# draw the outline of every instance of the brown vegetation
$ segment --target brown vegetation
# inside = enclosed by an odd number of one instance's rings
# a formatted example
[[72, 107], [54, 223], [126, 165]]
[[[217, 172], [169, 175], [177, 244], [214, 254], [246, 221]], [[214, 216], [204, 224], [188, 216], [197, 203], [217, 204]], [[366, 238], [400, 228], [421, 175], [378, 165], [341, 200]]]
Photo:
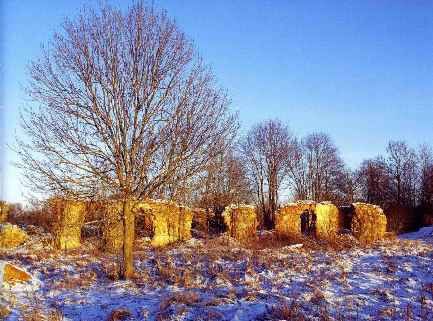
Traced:
[[51, 215], [51, 211], [50, 211], [48, 206], [39, 206], [34, 208], [26, 210], [18, 211], [10, 213], [8, 220], [10, 223], [21, 226], [37, 226], [41, 228], [45, 231], [51, 231], [53, 226], [53, 219]]
[[199, 208], [195, 208], [193, 209], [192, 210], [193, 214], [192, 227], [197, 230], [206, 234], [210, 233], [209, 232], [209, 222], [211, 214], [210, 215], [209, 210]]

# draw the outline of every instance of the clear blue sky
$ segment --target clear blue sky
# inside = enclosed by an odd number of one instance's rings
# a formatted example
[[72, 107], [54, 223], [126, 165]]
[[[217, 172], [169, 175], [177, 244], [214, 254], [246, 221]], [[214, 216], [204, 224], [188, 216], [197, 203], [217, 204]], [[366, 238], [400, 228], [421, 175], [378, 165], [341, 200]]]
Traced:
[[[349, 166], [355, 167], [364, 159], [382, 153], [389, 139], [406, 139], [412, 146], [433, 141], [433, 1], [364, 0], [354, 1], [305, 1], [200, 1], [154, 0], [155, 5], [166, 9], [182, 28], [194, 41], [206, 62], [212, 65], [220, 84], [228, 90], [233, 102], [233, 108], [239, 111], [243, 130], [264, 119], [277, 118], [289, 124], [295, 134], [302, 135], [312, 131], [326, 131], [332, 136]], [[26, 83], [26, 63], [40, 54], [40, 44], [46, 42], [66, 16], [74, 17], [86, 2], [96, 7], [99, 1], [10, 1], [3, 2], [1, 20], [4, 73], [3, 78], [5, 112], [2, 117], [6, 142], [11, 143], [18, 127], [19, 109], [26, 100], [20, 86]], [[9, 150], [4, 161], [6, 173], [4, 193], [3, 197], [10, 201], [22, 200], [18, 174], [11, 164], [15, 157]], [[130, 1], [107, 1], [126, 8]]]

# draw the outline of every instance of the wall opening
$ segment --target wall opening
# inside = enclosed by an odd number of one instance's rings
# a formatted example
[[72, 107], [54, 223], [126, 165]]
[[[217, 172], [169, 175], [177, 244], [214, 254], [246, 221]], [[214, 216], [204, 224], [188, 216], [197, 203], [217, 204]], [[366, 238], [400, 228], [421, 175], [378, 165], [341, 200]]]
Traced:
[[353, 205], [345, 205], [347, 206], [342, 206], [341, 205], [340, 210], [342, 214], [343, 232], [349, 233], [351, 230], [352, 221], [355, 209]]
[[152, 215], [152, 211], [149, 209], [147, 209], [140, 208], [136, 211], [135, 216], [135, 232], [138, 237], [146, 237], [153, 238], [154, 236], [154, 229]]
[[316, 236], [317, 218], [317, 216], [314, 211], [310, 209], [306, 209], [300, 214], [301, 226], [301, 233], [306, 236]]

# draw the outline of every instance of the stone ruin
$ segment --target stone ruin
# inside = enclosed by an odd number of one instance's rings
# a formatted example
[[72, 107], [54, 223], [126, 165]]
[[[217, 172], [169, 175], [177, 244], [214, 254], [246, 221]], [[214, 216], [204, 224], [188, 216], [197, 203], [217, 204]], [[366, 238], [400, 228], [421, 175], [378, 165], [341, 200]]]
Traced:
[[28, 238], [27, 233], [16, 225], [11, 224], [7, 223], [9, 211], [10, 211], [10, 206], [4, 201], [0, 201], [0, 248], [10, 249], [18, 246], [24, 243]]
[[[383, 238], [385, 234], [387, 221], [382, 209], [378, 206], [364, 203], [354, 203], [349, 206], [344, 206], [339, 209], [330, 202], [325, 202], [317, 203], [313, 201], [297, 201], [299, 202], [286, 204], [277, 211], [275, 229], [280, 236], [291, 236], [295, 235], [299, 236], [311, 233], [319, 238], [328, 239], [333, 237], [344, 229], [350, 230], [354, 237], [363, 243], [369, 243]], [[302, 225], [302, 214], [308, 211], [315, 214], [315, 223], [312, 231], [306, 231]]]
[[255, 206], [241, 204], [237, 205], [233, 204], [226, 207], [222, 215], [229, 235], [239, 241], [247, 241], [255, 238], [258, 225], [257, 215]]
[[173, 202], [157, 200], [138, 201], [134, 207], [136, 215], [143, 215], [147, 218], [144, 221], [145, 227], [152, 235], [151, 245], [155, 247], [164, 246], [174, 242], [187, 240], [191, 238], [191, 228], [193, 216], [192, 210], [188, 207], [179, 205]]
[[[67, 250], [79, 247], [81, 242], [81, 235], [86, 217], [95, 218], [100, 219], [95, 222], [100, 224], [102, 233], [101, 232], [102, 248], [106, 251], [112, 253], [116, 253], [120, 252], [123, 246], [123, 223], [122, 219], [123, 209], [123, 201], [110, 200], [94, 202], [82, 202], [57, 198], [49, 201], [49, 209], [53, 222], [51, 227], [51, 231], [54, 237], [54, 244], [57, 249]], [[191, 238], [191, 227], [193, 215], [193, 211], [187, 207], [179, 205], [173, 202], [156, 200], [147, 200], [145, 201], [132, 201], [132, 210], [135, 214], [136, 218], [142, 218], [136, 220], [136, 229], [142, 229], [151, 239], [151, 245], [155, 247], [164, 246], [173, 242], [187, 240]]]
[[3, 223], [5, 223], [7, 221], [9, 212], [9, 206], [6, 202], [2, 201], [0, 201], [0, 224]]
[[107, 252], [112, 253], [116, 253], [120, 252], [123, 246], [123, 223], [122, 218], [123, 206], [122, 202], [109, 200], [105, 202], [102, 207], [103, 213], [101, 228], [102, 230], [102, 248]]
[[[295, 203], [289, 203], [280, 208], [276, 213], [275, 228], [277, 232], [280, 236], [301, 235], [313, 234], [319, 238], [323, 238], [325, 239], [334, 237], [341, 229], [342, 225], [342, 219], [338, 209], [336, 206], [329, 202], [325, 202], [317, 203], [313, 201], [299, 201]], [[315, 218], [309, 218], [308, 226], [303, 225], [301, 214], [308, 212]]]
[[[276, 214], [275, 228], [278, 235], [282, 236], [299, 235], [311, 235], [325, 239], [333, 238], [344, 228], [349, 229], [354, 236], [362, 242], [371, 242], [383, 238], [386, 230], [386, 218], [381, 208], [370, 204], [360, 203], [354, 203], [350, 206], [339, 209], [330, 202], [299, 201], [287, 204], [279, 209]], [[96, 205], [89, 203], [60, 199], [55, 199], [50, 202], [50, 210], [53, 215], [52, 231], [56, 248], [66, 250], [73, 249], [80, 246], [82, 228], [84, 223], [86, 212], [93, 211], [101, 211], [102, 247], [107, 252], [116, 253], [120, 252], [123, 246], [123, 224], [122, 219], [123, 205], [122, 201], [107, 200]], [[149, 200], [136, 200], [132, 202], [132, 210], [135, 214], [136, 220], [136, 230], [141, 229], [151, 240], [151, 245], [155, 247], [164, 246], [174, 242], [187, 240], [191, 238], [191, 227], [194, 219], [194, 226], [207, 233], [209, 226], [209, 212], [202, 209], [191, 209], [169, 201]], [[246, 241], [255, 238], [258, 222], [256, 209], [253, 205], [227, 205], [222, 215], [228, 234], [239, 241]], [[306, 227], [302, 215], [308, 215], [310, 224]]]
[[57, 249], [66, 250], [74, 249], [79, 247], [81, 243], [81, 230], [84, 223], [86, 206], [84, 202], [57, 198], [51, 200], [49, 203], [49, 209], [51, 213], [51, 217], [53, 218], [52, 228], [52, 232], [54, 239], [54, 245]]
[[31, 280], [32, 276], [27, 272], [9, 263], [4, 261], [0, 261], [0, 276], [2, 276], [0, 279], [0, 289], [4, 287], [6, 285], [10, 286], [19, 283], [27, 282]]
[[[144, 201], [135, 201], [132, 207], [138, 221], [144, 226], [140, 226], [151, 239], [151, 245], [155, 247], [164, 246], [174, 242], [187, 240], [191, 238], [191, 227], [193, 214], [190, 208], [168, 201], [150, 200]], [[116, 202], [112, 201], [106, 206], [105, 214], [103, 220], [102, 234], [103, 248], [109, 252], [116, 253], [120, 251], [123, 245], [122, 202]], [[138, 220], [140, 216], [143, 220]]]
[[344, 220], [344, 228], [350, 229], [353, 235], [362, 243], [370, 243], [384, 238], [387, 226], [387, 219], [381, 207], [370, 204], [357, 202], [340, 209]]

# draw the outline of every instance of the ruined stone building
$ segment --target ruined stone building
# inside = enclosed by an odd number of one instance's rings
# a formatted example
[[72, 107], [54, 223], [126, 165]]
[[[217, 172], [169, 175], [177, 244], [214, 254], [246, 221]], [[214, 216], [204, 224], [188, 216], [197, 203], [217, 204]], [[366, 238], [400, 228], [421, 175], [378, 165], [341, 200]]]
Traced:
[[361, 243], [369, 243], [383, 238], [386, 232], [387, 223], [387, 219], [382, 209], [378, 206], [371, 204], [363, 203], [357, 202], [359, 203], [354, 203], [349, 206], [345, 206], [341, 208], [341, 213], [344, 219], [343, 224], [344, 228], [351, 231], [351, 232]]
[[[81, 242], [81, 234], [86, 215], [93, 218], [99, 218], [100, 227], [102, 232], [101, 237], [102, 248], [106, 251], [112, 253], [116, 253], [120, 252], [123, 246], [123, 223], [122, 219], [123, 205], [121, 201], [110, 200], [95, 202], [82, 202], [71, 200], [59, 199], [55, 199], [50, 202], [49, 210], [53, 221], [51, 230], [54, 237], [54, 244], [56, 248], [66, 250], [73, 249], [79, 247]], [[193, 214], [191, 209], [169, 201], [149, 200], [141, 201], [137, 200], [132, 202], [132, 209], [137, 219], [136, 229], [143, 231], [147, 236], [151, 238], [151, 244], [156, 247], [166, 245], [178, 241], [187, 240], [191, 238], [191, 227]]]
[[138, 201], [133, 208], [137, 215], [144, 215], [145, 219], [144, 222], [145, 228], [149, 233], [152, 238], [151, 244], [156, 247], [166, 245], [178, 241], [184, 241], [191, 238], [191, 228], [193, 216], [193, 211], [188, 207], [179, 205], [171, 201], [153, 200], [148, 200], [144, 201]]
[[226, 207], [222, 215], [229, 235], [237, 240], [242, 241], [247, 241], [255, 238], [258, 226], [258, 222], [256, 210], [256, 206], [241, 204], [233, 204]]
[[276, 216], [276, 232], [281, 236], [300, 235], [310, 235], [325, 239], [334, 237], [344, 229], [348, 230], [360, 241], [364, 243], [374, 242], [384, 237], [386, 230], [386, 217], [380, 207], [371, 204], [361, 203], [354, 203], [349, 206], [345, 206], [339, 209], [330, 202], [325, 202], [317, 203], [313, 201], [297, 201], [299, 202], [286, 204], [277, 211]]
[[[329, 238], [334, 236], [341, 230], [342, 223], [338, 208], [330, 202], [317, 203], [313, 201], [299, 201], [295, 203], [289, 203], [280, 208], [277, 212], [275, 226], [277, 232], [280, 236], [301, 235], [305, 235], [312, 234], [320, 238]], [[308, 214], [306, 227], [303, 223], [301, 215]]]

